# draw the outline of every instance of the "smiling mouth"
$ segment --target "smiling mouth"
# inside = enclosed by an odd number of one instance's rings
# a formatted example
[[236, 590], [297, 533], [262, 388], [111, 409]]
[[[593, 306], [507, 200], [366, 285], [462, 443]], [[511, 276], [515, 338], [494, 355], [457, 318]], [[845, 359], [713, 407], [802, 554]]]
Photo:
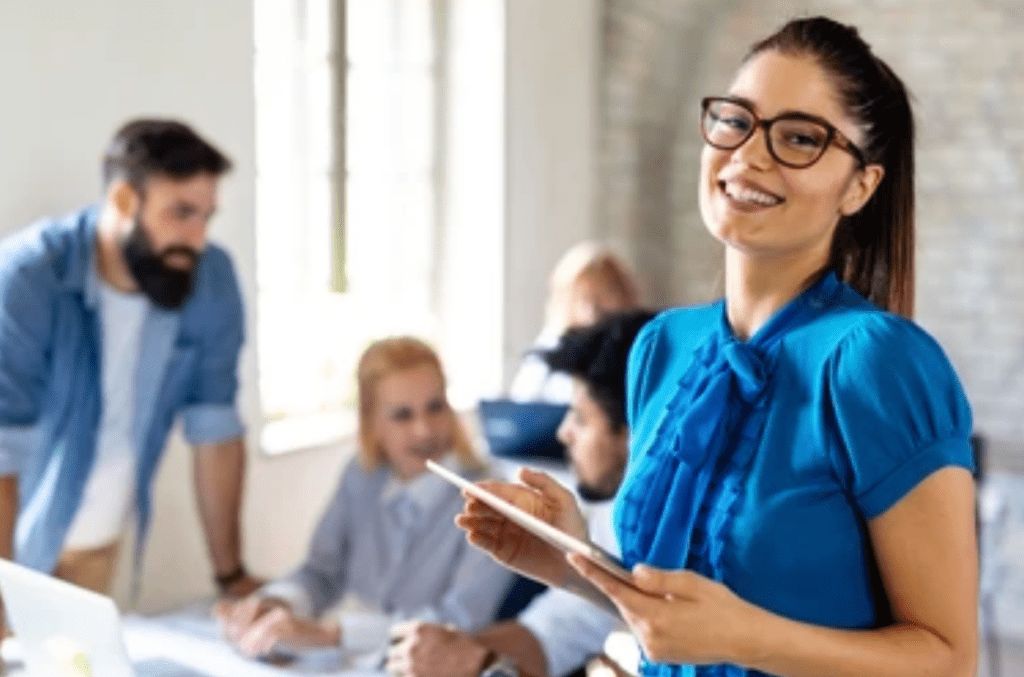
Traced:
[[432, 444], [427, 446], [415, 447], [410, 450], [417, 457], [424, 460], [433, 458], [441, 451], [441, 444]]
[[785, 201], [782, 197], [746, 186], [719, 180], [718, 187], [729, 200], [731, 204], [743, 211], [753, 211], [776, 206]]

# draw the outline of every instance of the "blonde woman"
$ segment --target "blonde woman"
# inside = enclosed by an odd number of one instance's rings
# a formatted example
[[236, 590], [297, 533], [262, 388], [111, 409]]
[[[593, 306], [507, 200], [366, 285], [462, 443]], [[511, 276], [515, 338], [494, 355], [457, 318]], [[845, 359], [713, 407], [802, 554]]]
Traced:
[[386, 647], [391, 625], [399, 620], [420, 619], [472, 630], [491, 621], [512, 577], [485, 554], [468, 545], [452, 521], [463, 503], [457, 489], [425, 470], [425, 460], [435, 460], [469, 478], [480, 478], [483, 469], [447, 400], [443, 370], [435, 351], [416, 338], [398, 337], [377, 341], [365, 351], [358, 366], [360, 454], [343, 471], [339, 486], [315, 533], [306, 561], [295, 573], [270, 583], [250, 598], [217, 609], [228, 639], [247, 656], [263, 656], [280, 647], [340, 647], [357, 652], [377, 651]]

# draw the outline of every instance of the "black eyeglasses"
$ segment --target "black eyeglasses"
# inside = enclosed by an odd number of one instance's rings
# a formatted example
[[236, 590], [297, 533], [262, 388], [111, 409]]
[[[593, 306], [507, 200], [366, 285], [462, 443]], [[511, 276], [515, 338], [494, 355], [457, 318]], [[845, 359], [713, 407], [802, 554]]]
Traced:
[[769, 153], [780, 164], [793, 168], [806, 168], [818, 161], [831, 144], [853, 155], [861, 170], [867, 165], [862, 151], [851, 142], [834, 126], [824, 119], [801, 113], [788, 113], [769, 120], [761, 120], [746, 102], [724, 97], [707, 97], [702, 100], [701, 133], [708, 144], [722, 150], [733, 150], [744, 144], [753, 134], [757, 127], [763, 127]]

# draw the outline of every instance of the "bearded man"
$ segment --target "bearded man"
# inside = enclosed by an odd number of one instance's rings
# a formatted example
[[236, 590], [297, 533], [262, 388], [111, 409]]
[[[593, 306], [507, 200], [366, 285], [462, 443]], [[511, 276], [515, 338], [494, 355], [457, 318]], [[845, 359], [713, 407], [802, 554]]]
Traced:
[[243, 429], [236, 407], [238, 357], [243, 338], [243, 306], [229, 255], [207, 241], [208, 222], [216, 210], [218, 183], [232, 163], [184, 123], [144, 118], [125, 124], [114, 136], [102, 163], [104, 192], [100, 203], [58, 219], [43, 220], [0, 242], [0, 556], [98, 591], [109, 592], [117, 550], [133, 512], [138, 526], [136, 562], [149, 524], [152, 481], [172, 425], [178, 418], [194, 451], [196, 495], [220, 593], [245, 596], [260, 583], [248, 575], [242, 562], [239, 517], [245, 460]]

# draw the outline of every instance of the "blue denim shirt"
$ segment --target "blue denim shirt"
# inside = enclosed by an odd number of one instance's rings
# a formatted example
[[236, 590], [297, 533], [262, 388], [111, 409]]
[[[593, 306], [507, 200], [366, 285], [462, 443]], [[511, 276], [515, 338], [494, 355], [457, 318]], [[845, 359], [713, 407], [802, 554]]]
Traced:
[[[42, 571], [53, 571], [67, 531], [78, 508], [94, 460], [96, 435], [101, 413], [101, 329], [95, 247], [99, 208], [91, 207], [57, 220], [44, 220], [0, 242], [0, 475], [19, 476], [20, 507], [15, 530], [15, 557], [18, 562]], [[243, 305], [231, 262], [224, 251], [210, 244], [200, 259], [193, 295], [179, 311], [166, 311], [150, 303], [142, 330], [136, 385], [134, 424], [137, 458], [137, 505], [139, 520], [139, 544], [144, 542], [150, 512], [152, 479], [172, 425], [179, 414], [183, 421], [185, 437], [193, 444], [215, 443], [241, 437], [243, 430], [235, 405], [238, 357], [243, 339]]]

